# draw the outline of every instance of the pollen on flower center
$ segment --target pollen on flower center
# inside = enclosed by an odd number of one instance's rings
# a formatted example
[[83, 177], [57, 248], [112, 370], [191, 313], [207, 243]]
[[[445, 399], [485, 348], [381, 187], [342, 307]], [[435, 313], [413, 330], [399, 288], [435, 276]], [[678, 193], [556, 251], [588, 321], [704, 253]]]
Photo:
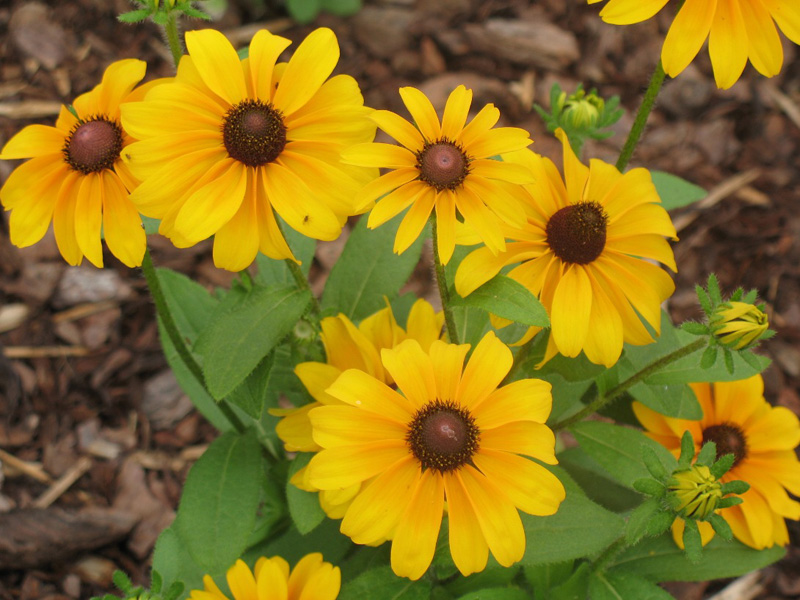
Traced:
[[247, 99], [232, 107], [225, 116], [222, 128], [224, 146], [231, 157], [248, 166], [255, 167], [264, 165], [275, 160], [282, 153], [287, 141], [287, 129], [284, 123], [282, 113], [270, 104], [257, 100]]
[[567, 206], [558, 211], [550, 218], [546, 227], [547, 243], [557, 257], [566, 263], [589, 264], [598, 258], [605, 247], [608, 218], [602, 206], [596, 202], [583, 202]]
[[441, 472], [447, 472], [458, 468], [469, 462], [479, 446], [480, 433], [469, 411], [454, 404], [437, 400], [429, 403], [419, 410], [409, 425], [406, 441], [412, 453], [420, 462], [424, 469], [435, 469]]
[[431, 144], [426, 144], [417, 155], [417, 167], [420, 173], [419, 178], [440, 191], [444, 189], [455, 189], [462, 183], [469, 171], [469, 159], [460, 147], [447, 140], [441, 140]]
[[740, 427], [734, 424], [727, 423], [710, 426], [704, 429], [702, 443], [713, 442], [716, 444], [716, 455], [718, 459], [726, 454], [733, 454], [735, 458], [734, 462], [734, 466], [747, 457], [748, 452], [747, 441]]
[[123, 139], [121, 127], [116, 123], [101, 117], [97, 117], [90, 120], [78, 123], [70, 133], [62, 150], [66, 161], [73, 170], [78, 171], [86, 175], [112, 168], [122, 149]]

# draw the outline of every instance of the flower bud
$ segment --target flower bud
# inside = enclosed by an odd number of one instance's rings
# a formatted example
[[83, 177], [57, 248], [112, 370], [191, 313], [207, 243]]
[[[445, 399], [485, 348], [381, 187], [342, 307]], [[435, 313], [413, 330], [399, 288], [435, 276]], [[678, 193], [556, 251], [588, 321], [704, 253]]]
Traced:
[[682, 517], [686, 519], [705, 520], [712, 515], [723, 495], [720, 482], [712, 475], [708, 466], [695, 464], [690, 468], [673, 473], [668, 485], [670, 501], [674, 510]]
[[757, 343], [768, 329], [768, 317], [762, 310], [753, 304], [735, 301], [730, 301], [718, 305], [710, 319], [710, 326], [712, 331], [719, 343], [734, 350], [741, 350], [751, 347]]

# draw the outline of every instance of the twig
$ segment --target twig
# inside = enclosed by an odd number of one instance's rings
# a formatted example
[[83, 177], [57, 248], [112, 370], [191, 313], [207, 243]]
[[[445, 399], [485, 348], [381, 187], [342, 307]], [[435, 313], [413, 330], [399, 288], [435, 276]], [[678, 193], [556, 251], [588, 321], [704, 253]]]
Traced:
[[120, 303], [108, 300], [98, 302], [81, 304], [53, 315], [51, 319], [53, 323], [65, 322], [77, 320], [113, 308], [118, 308]]
[[43, 346], [39, 347], [19, 346], [6, 347], [4, 351], [5, 356], [10, 359], [33, 358], [63, 357], [78, 356], [88, 356], [91, 352], [88, 348], [81, 346]]
[[28, 476], [40, 482], [47, 484], [52, 484], [52, 479], [44, 470], [40, 464], [32, 462], [25, 461], [18, 458], [1, 449], [0, 450], [0, 462], [8, 466], [9, 468]]
[[9, 103], [0, 103], [0, 116], [12, 119], [33, 119], [58, 115], [61, 109], [61, 103], [49, 101], [40, 101], [32, 100], [23, 102]]
[[40, 496], [32, 503], [35, 508], [47, 508], [69, 489], [76, 481], [92, 467], [93, 461], [87, 457], [81, 457], [66, 473], [55, 482]]
[[692, 211], [676, 218], [672, 221], [677, 231], [680, 232], [697, 219], [702, 211], [715, 205], [725, 198], [747, 186], [761, 175], [761, 170], [758, 168], [754, 168], [734, 176], [720, 183], [710, 190], [707, 196], [695, 204]]

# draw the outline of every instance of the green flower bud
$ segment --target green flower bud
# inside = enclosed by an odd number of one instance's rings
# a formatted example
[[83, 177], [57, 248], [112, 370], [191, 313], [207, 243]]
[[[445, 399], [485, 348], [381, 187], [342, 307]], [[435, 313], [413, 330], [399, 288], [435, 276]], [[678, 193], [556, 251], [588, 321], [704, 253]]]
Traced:
[[709, 323], [712, 331], [719, 343], [734, 350], [741, 350], [754, 346], [768, 330], [768, 317], [763, 311], [753, 304], [735, 301], [728, 301], [717, 306], [712, 315]]
[[712, 515], [722, 497], [721, 483], [712, 475], [708, 466], [696, 464], [687, 469], [673, 473], [668, 485], [670, 502], [674, 510], [685, 519], [705, 520]]

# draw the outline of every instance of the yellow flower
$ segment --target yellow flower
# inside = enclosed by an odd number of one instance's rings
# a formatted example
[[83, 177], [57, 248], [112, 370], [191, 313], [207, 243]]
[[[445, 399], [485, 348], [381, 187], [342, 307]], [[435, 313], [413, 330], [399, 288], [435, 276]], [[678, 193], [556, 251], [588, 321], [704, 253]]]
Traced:
[[30, 246], [42, 239], [52, 221], [59, 252], [70, 265], [79, 265], [84, 256], [97, 267], [103, 267], [101, 230], [111, 253], [129, 267], [141, 265], [146, 245], [146, 238], [139, 214], [129, 199], [129, 193], [139, 183], [120, 158], [120, 154], [133, 140], [120, 123], [120, 104], [137, 98], [143, 91], [130, 92], [145, 75], [145, 63], [134, 58], [113, 62], [106, 70], [100, 84], [74, 100], [73, 106], [78, 119], [63, 105], [55, 127], [31, 124], [11, 138], [0, 153], [0, 159], [31, 158], [12, 173], [0, 191], [0, 199], [6, 210], [10, 210], [10, 236], [12, 243], [20, 247]]
[[472, 100], [472, 91], [460, 85], [449, 95], [441, 123], [431, 103], [423, 93], [412, 87], [400, 88], [400, 95], [416, 126], [394, 113], [384, 110], [374, 111], [371, 117], [378, 127], [397, 140], [402, 146], [379, 143], [356, 145], [344, 154], [345, 160], [357, 165], [388, 168], [392, 171], [371, 182], [358, 193], [356, 202], [366, 207], [374, 200], [383, 196], [369, 215], [368, 227], [376, 228], [410, 206], [396, 235], [394, 251], [399, 254], [406, 250], [419, 236], [434, 208], [437, 219], [438, 248], [442, 262], [447, 263], [452, 255], [456, 240], [457, 212], [480, 235], [485, 244], [496, 252], [506, 248], [499, 222], [504, 221], [518, 225], [524, 222], [524, 213], [520, 205], [524, 194], [517, 184], [531, 182], [530, 176], [517, 166], [489, 158], [525, 148], [532, 143], [526, 130], [507, 127], [492, 129], [500, 117], [499, 110], [490, 104], [483, 107], [469, 124], [465, 125]]
[[[662, 51], [661, 58], [665, 72], [673, 78], [681, 73], [697, 55], [707, 39], [710, 57], [717, 86], [724, 89], [730, 88], [740, 77], [748, 60], [763, 76], [772, 77], [779, 72], [783, 63], [783, 49], [775, 23], [793, 43], [800, 44], [800, 4], [795, 0], [685, 0], [669, 29]], [[641, 22], [655, 16], [670, 0], [609, 0], [599, 14], [603, 20], [612, 24], [623, 25]], [[588, 0], [590, 5], [604, 0]], [[681, 4], [674, 0], [672, 6]]]
[[[323, 561], [322, 553], [311, 553], [302, 558], [291, 572], [287, 561], [278, 556], [269, 558], [263, 557], [259, 558], [252, 572], [242, 560], [238, 560], [227, 572], [227, 582], [234, 600], [335, 600], [339, 593], [341, 582], [341, 573], [339, 568]], [[221, 591], [210, 576], [206, 575], [203, 580], [204, 590], [191, 590], [190, 600], [230, 600]]]
[[703, 419], [695, 421], [665, 417], [638, 403], [633, 404], [634, 412], [649, 436], [678, 456], [680, 451], [680, 438], [686, 429], [692, 434], [698, 451], [702, 444], [711, 441], [716, 443], [718, 457], [731, 452], [735, 457], [734, 466], [719, 480], [723, 483], [734, 480], [742, 480], [750, 484], [750, 489], [742, 495], [743, 503], [723, 510], [719, 513], [729, 524], [736, 538], [751, 547], [761, 549], [777, 544], [786, 545], [789, 540], [784, 518], [800, 519], [800, 503], [790, 498], [787, 491], [800, 496], [800, 464], [794, 450], [800, 441], [800, 423], [794, 413], [783, 407], [773, 407], [764, 400], [762, 376], [757, 375], [741, 381], [691, 384], [703, 410]]
[[143, 183], [131, 197], [143, 215], [161, 220], [160, 231], [180, 247], [187, 247], [214, 235], [214, 264], [234, 272], [249, 266], [259, 250], [273, 259], [294, 258], [279, 228], [273, 209], [294, 229], [311, 238], [326, 240], [337, 238], [348, 215], [357, 214], [352, 200], [357, 190], [377, 175], [377, 171], [340, 164], [340, 151], [350, 144], [372, 140], [375, 130], [355, 79], [344, 74], [329, 78], [339, 58], [339, 46], [331, 29], [321, 28], [311, 33], [299, 46], [287, 64], [275, 62], [291, 41], [262, 30], [251, 39], [249, 58], [242, 60], [222, 33], [210, 29], [186, 32], [188, 55], [182, 58], [174, 81], [155, 88], [141, 103], [129, 104], [123, 109], [123, 124], [140, 141], [126, 149], [124, 158]]
[[[409, 314], [405, 331], [397, 324], [391, 308], [387, 307], [365, 319], [357, 327], [343, 314], [321, 320], [321, 338], [325, 348], [327, 363], [309, 362], [296, 365], [295, 372], [315, 401], [297, 409], [272, 409], [271, 414], [283, 417], [276, 427], [276, 432], [285, 445], [287, 451], [316, 452], [322, 448], [313, 440], [309, 411], [323, 405], [343, 405], [340, 401], [326, 393], [326, 389], [347, 369], [358, 369], [389, 385], [395, 383], [381, 363], [380, 353], [383, 348], [392, 348], [407, 339], [414, 339], [424, 348], [429, 348], [432, 342], [440, 338], [444, 321], [443, 312], [436, 313], [430, 303], [419, 298], [414, 304]], [[360, 484], [343, 491], [321, 491], [320, 504], [330, 518], [342, 518], [353, 497], [361, 488]], [[307, 481], [307, 469], [300, 469], [291, 480], [294, 484], [307, 491], [320, 491]]]
[[706, 519], [713, 514], [719, 501], [723, 497], [722, 490], [722, 484], [712, 475], [708, 466], [704, 465], [694, 465], [682, 471], [673, 474], [673, 479], [668, 488], [675, 504], [672, 509], [684, 516], [694, 519]]
[[[505, 252], [497, 254], [486, 248], [475, 249], [459, 266], [455, 280], [456, 290], [464, 297], [493, 277], [506, 265], [521, 263], [507, 274], [538, 296], [550, 316], [551, 330], [545, 362], [559, 352], [567, 356], [576, 356], [583, 350], [590, 361], [610, 367], [618, 360], [624, 342], [641, 346], [654, 340], [640, 319], [647, 321], [656, 332], [660, 333], [661, 303], [674, 292], [674, 284], [666, 272], [646, 259], [658, 261], [676, 271], [673, 253], [665, 237], [675, 238], [675, 230], [667, 213], [660, 205], [660, 200], [647, 169], [638, 168], [622, 174], [613, 166], [594, 159], [587, 168], [575, 156], [563, 131], [556, 132], [563, 145], [565, 172], [564, 182], [551, 161], [526, 150], [509, 156], [534, 175], [536, 183], [524, 187], [528, 193], [526, 202], [527, 222], [520, 228], [505, 227], [505, 235], [510, 241]], [[526, 341], [541, 330], [532, 327], [522, 341]]]
[[521, 454], [555, 465], [554, 434], [545, 424], [552, 405], [549, 383], [528, 378], [497, 388], [512, 366], [512, 352], [490, 331], [477, 346], [465, 367], [463, 363], [470, 346], [434, 341], [426, 352], [416, 340], [408, 340], [381, 353], [383, 367], [389, 372], [399, 391], [361, 370], [349, 370], [342, 374], [326, 392], [344, 404], [318, 407], [310, 412], [315, 441], [323, 448], [308, 464], [308, 480], [319, 489], [341, 490], [366, 482], [345, 513], [340, 530], [358, 544], [375, 544], [391, 538], [391, 565], [396, 574], [415, 580], [422, 576], [432, 561], [446, 501], [448, 506], [450, 552], [458, 569], [465, 575], [483, 570], [487, 562], [489, 549], [500, 565], [509, 566], [523, 557], [526, 541], [518, 509], [533, 515], [555, 514], [566, 493], [560, 481], [545, 468]]
[[768, 316], [756, 306], [750, 303], [731, 301], [719, 305], [710, 319], [710, 325], [715, 336], [720, 343], [735, 350], [741, 350], [757, 344], [761, 337], [768, 329]]

